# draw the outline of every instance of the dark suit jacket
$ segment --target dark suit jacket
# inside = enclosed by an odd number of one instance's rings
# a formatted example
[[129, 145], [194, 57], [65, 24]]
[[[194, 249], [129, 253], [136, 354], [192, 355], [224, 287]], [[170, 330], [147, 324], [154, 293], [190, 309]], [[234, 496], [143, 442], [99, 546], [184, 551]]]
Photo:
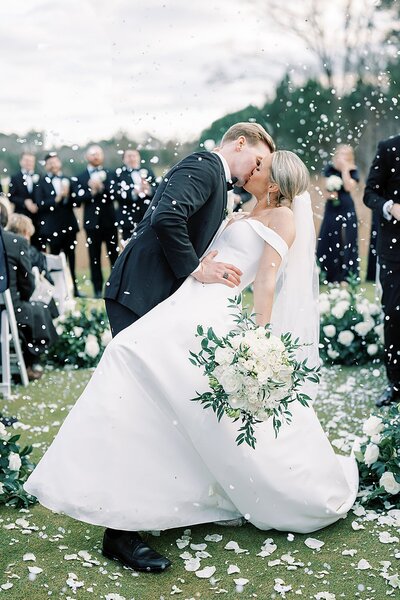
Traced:
[[15, 205], [15, 212], [25, 215], [32, 219], [36, 228], [37, 216], [28, 211], [25, 206], [24, 201], [30, 197], [35, 203], [36, 197], [37, 183], [33, 185], [33, 189], [31, 193], [29, 193], [24, 176], [20, 170], [19, 172], [12, 176], [11, 177], [9, 189], [9, 200]]
[[223, 165], [216, 154], [203, 152], [192, 154], [173, 167], [162, 181], [150, 206], [126, 247], [117, 259], [106, 287], [106, 298], [113, 299], [126, 306], [140, 316], [171, 295], [199, 265], [199, 260], [211, 242], [225, 215], [227, 187]]
[[135, 192], [131, 172], [124, 166], [116, 170], [114, 183], [115, 191], [115, 197], [118, 203], [117, 216], [118, 225], [123, 227], [132, 228], [141, 221], [157, 189], [157, 185], [154, 172], [149, 167], [144, 167], [138, 170], [140, 171], [144, 170], [148, 172], [146, 178], [151, 187], [151, 193], [140, 198]]
[[70, 193], [68, 197], [64, 198], [59, 202], [55, 202], [56, 192], [52, 183], [52, 179], [46, 175], [40, 177], [36, 192], [36, 202], [39, 209], [38, 214], [39, 228], [38, 232], [40, 236], [51, 237], [56, 232], [59, 236], [64, 232], [75, 233], [79, 231], [78, 224], [72, 208], [78, 205], [78, 197], [72, 197], [72, 189], [70, 186]]
[[27, 240], [21, 236], [7, 231], [3, 231], [3, 237], [9, 268], [9, 286], [17, 319], [19, 321], [18, 314], [24, 309], [24, 305], [27, 303], [35, 288], [35, 280], [29, 255], [29, 246]]
[[89, 173], [86, 168], [77, 178], [72, 178], [73, 187], [72, 192], [73, 201], [84, 204], [84, 216], [83, 221], [84, 229], [89, 232], [100, 228], [105, 229], [114, 228], [116, 219], [114, 205], [114, 196], [113, 179], [106, 170], [107, 178], [104, 182], [104, 188], [103, 192], [97, 194], [93, 197], [88, 184], [90, 177]]
[[2, 233], [3, 231], [0, 225], [0, 293], [4, 292], [9, 286], [9, 274], [7, 257], [4, 243]]
[[367, 180], [364, 195], [364, 202], [371, 210], [377, 210], [379, 217], [379, 222], [377, 242], [377, 255], [387, 260], [400, 262], [400, 221], [388, 220], [383, 216], [383, 207], [386, 201], [393, 200], [393, 202], [400, 203], [400, 135], [393, 137], [379, 143], [376, 155], [372, 164]]

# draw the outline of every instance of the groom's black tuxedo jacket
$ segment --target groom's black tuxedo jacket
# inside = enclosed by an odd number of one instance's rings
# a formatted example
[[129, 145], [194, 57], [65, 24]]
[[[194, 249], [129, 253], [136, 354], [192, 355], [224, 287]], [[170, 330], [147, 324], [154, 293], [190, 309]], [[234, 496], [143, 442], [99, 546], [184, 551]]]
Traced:
[[161, 183], [143, 219], [139, 224], [129, 242], [116, 261], [106, 288], [106, 298], [115, 300], [141, 316], [175, 292], [184, 281], [199, 265], [199, 260], [211, 242], [225, 215], [227, 187], [224, 169], [220, 158], [214, 153], [199, 152], [188, 156], [170, 170]]
[[400, 262], [400, 222], [393, 219], [387, 220], [383, 214], [383, 207], [386, 201], [391, 200], [396, 203], [400, 203], [400, 135], [380, 142], [372, 165], [367, 180], [364, 195], [364, 202], [370, 209], [377, 210], [380, 219], [378, 228], [377, 247], [378, 256], [391, 261]]

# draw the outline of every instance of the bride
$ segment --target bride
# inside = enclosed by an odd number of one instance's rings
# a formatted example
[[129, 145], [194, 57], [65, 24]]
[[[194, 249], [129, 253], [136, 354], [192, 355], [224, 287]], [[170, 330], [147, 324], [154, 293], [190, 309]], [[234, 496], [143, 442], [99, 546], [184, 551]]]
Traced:
[[[147, 546], [136, 531], [165, 529], [243, 517], [257, 528], [306, 533], [320, 529], [346, 516], [356, 497], [358, 481], [355, 459], [335, 455], [312, 407], [292, 404], [292, 424], [283, 425], [276, 439], [270, 420], [256, 426], [256, 449], [234, 443], [238, 427], [225, 416], [219, 424], [213, 412], [189, 400], [208, 389], [207, 378], [189, 362], [189, 350], [198, 351], [197, 324], [211, 326], [219, 336], [235, 327], [227, 299], [254, 283], [254, 309], [259, 326], [271, 322], [274, 333], [291, 332], [309, 345], [302, 349], [302, 359], [307, 358], [310, 364], [318, 363], [318, 288], [314, 258], [315, 238], [310, 197], [307, 192], [308, 172], [300, 159], [290, 151], [278, 151], [264, 159], [245, 186], [256, 198], [258, 203], [250, 215], [242, 214], [222, 225], [208, 251], [218, 251], [219, 260], [234, 264], [243, 272], [240, 286], [234, 290], [221, 284], [202, 284], [190, 275], [177, 292], [116, 336], [109, 344], [88, 385], [66, 419], [54, 441], [24, 486], [45, 507], [85, 522], [106, 527], [103, 545], [103, 554], [138, 570], [159, 571], [169, 566], [171, 562]], [[316, 388], [306, 391], [315, 398]]]

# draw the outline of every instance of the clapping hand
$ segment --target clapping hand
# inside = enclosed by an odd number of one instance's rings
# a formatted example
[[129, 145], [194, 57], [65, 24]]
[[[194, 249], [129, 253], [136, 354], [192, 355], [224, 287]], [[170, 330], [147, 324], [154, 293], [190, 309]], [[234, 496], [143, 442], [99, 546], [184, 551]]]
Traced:
[[200, 269], [193, 273], [193, 276], [199, 281], [203, 283], [221, 283], [233, 288], [240, 285], [242, 272], [236, 267], [230, 264], [215, 261], [214, 259], [218, 252], [217, 250], [213, 250], [206, 255], [202, 260], [200, 264]]

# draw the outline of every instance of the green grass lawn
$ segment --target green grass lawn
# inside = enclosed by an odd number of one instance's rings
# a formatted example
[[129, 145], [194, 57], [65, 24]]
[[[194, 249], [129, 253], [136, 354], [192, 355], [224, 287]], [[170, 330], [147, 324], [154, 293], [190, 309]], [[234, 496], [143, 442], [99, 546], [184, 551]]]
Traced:
[[[170, 557], [173, 562], [171, 569], [161, 575], [137, 574], [101, 556], [101, 529], [55, 514], [37, 505], [26, 511], [0, 507], [0, 596], [12, 600], [40, 600], [51, 597], [60, 598], [103, 599], [109, 594], [117, 594], [127, 600], [158, 600], [174, 596], [184, 599], [208, 599], [216, 597], [273, 599], [296, 598], [330, 600], [342, 598], [380, 600], [399, 592], [388, 584], [383, 575], [393, 576], [398, 569], [400, 554], [399, 530], [400, 519], [370, 511], [363, 515], [350, 513], [347, 519], [309, 536], [271, 531], [260, 531], [250, 525], [239, 528], [223, 528], [213, 524], [192, 527], [187, 533], [189, 544], [207, 544], [206, 550], [211, 556], [201, 559], [201, 569], [207, 566], [217, 567], [212, 579], [199, 579], [194, 572], [186, 571], [181, 554], [188, 550], [194, 557], [196, 549], [177, 547], [176, 540], [184, 534], [184, 529], [170, 530], [150, 540], [156, 548]], [[57, 432], [63, 420], [90, 377], [90, 371], [47, 371], [45, 376], [25, 389], [15, 388], [15, 397], [3, 407], [4, 414], [17, 414], [26, 429], [20, 429], [22, 443], [34, 443], [33, 458], [38, 460]], [[383, 383], [383, 369], [370, 368], [324, 370], [316, 409], [335, 447], [347, 452]], [[278, 548], [268, 557], [257, 557], [264, 540], [271, 538]], [[313, 537], [325, 543], [319, 551], [311, 549], [304, 544], [307, 537]], [[237, 553], [224, 547], [230, 541], [235, 541], [244, 552]], [[393, 542], [383, 544], [378, 537], [383, 532], [389, 532]], [[38, 567], [43, 570], [29, 578], [28, 567]], [[218, 541], [204, 540], [209, 534], [218, 534], [223, 537]], [[25, 553], [33, 553], [35, 561], [23, 561]], [[229, 565], [235, 565], [240, 572], [228, 574]], [[236, 585], [234, 579], [249, 580], [241, 587]], [[369, 561], [366, 569], [357, 568], [359, 564], [363, 560]]]

